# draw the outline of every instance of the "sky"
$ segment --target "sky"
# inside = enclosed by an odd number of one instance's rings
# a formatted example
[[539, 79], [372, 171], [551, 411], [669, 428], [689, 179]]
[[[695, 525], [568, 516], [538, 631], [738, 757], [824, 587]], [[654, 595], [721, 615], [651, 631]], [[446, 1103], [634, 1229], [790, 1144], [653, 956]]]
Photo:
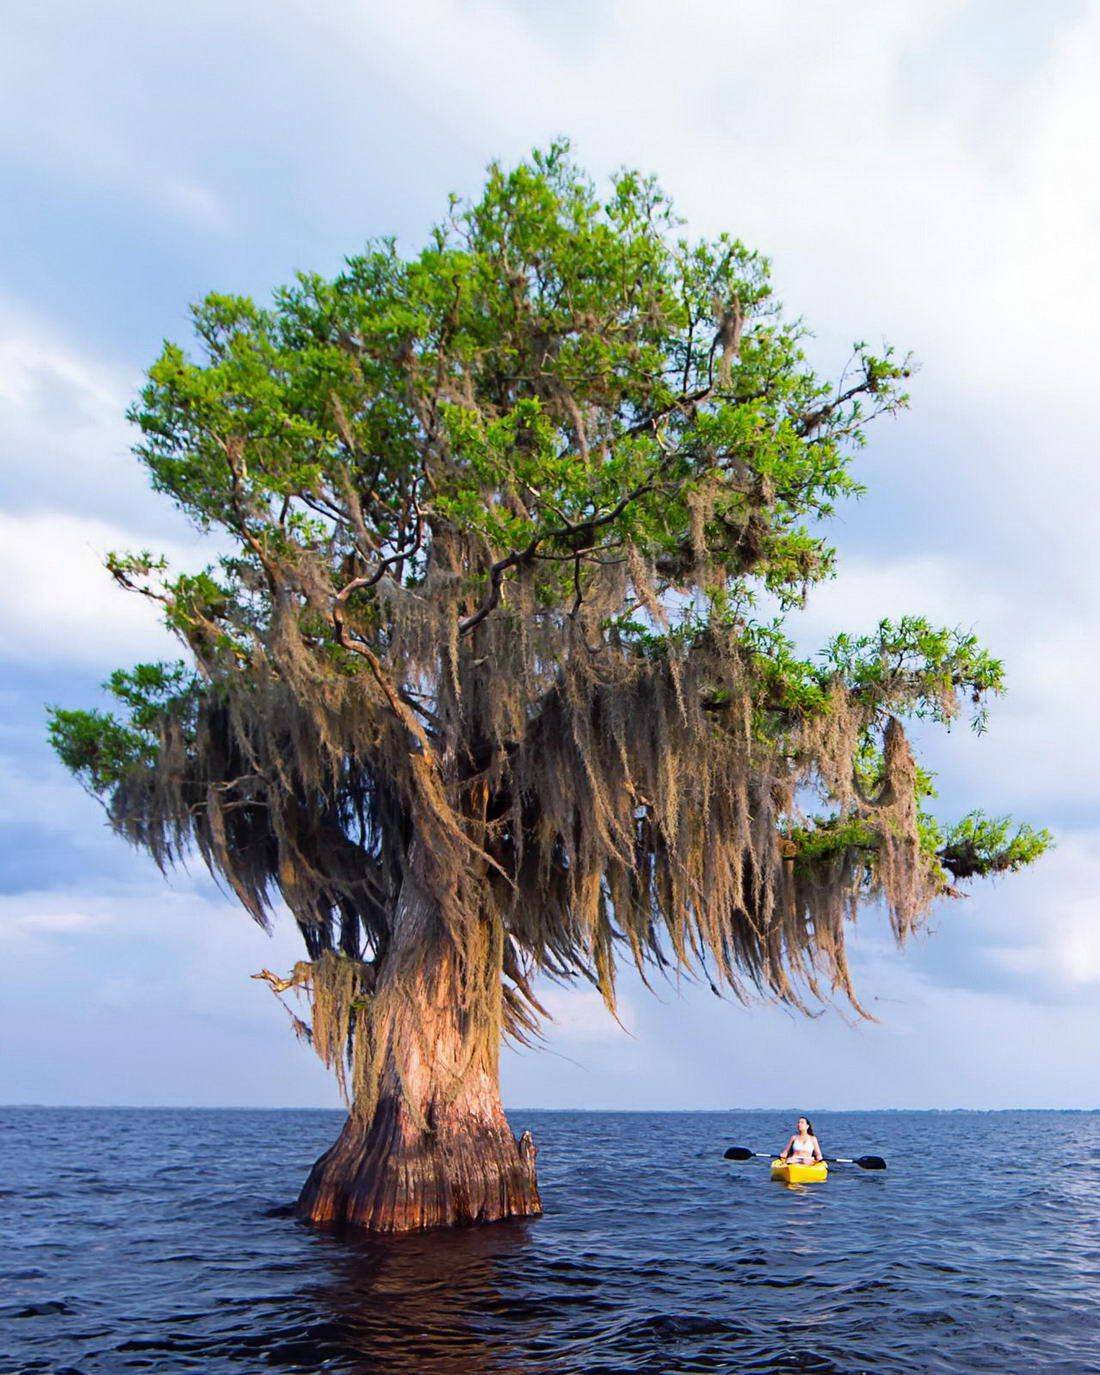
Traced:
[[1054, 829], [1058, 847], [1030, 871], [936, 908], [927, 933], [896, 951], [880, 914], [868, 912], [851, 935], [858, 989], [873, 1022], [834, 1008], [811, 1020], [774, 1007], [733, 1005], [685, 982], [648, 993], [624, 977], [620, 1029], [589, 989], [547, 989], [555, 1019], [542, 1049], [504, 1053], [504, 1098], [512, 1106], [639, 1108], [1100, 1107], [1100, 739], [1094, 702], [1100, 671], [1100, 484], [1094, 416], [1100, 311], [1100, 4], [1077, 0], [766, 0], [495, 0], [193, 0], [186, 6], [10, 0], [0, 61], [0, 1103], [336, 1106], [336, 1090], [253, 971], [288, 968], [301, 952], [288, 919], [268, 938], [197, 869], [165, 877], [108, 831], [101, 808], [67, 776], [45, 747], [44, 704], [89, 705], [112, 667], [176, 653], [147, 606], [115, 589], [101, 564], [108, 549], [154, 548], [186, 568], [204, 562], [203, 542], [171, 507], [148, 491], [122, 414], [164, 337], [186, 341], [186, 305], [212, 289], [265, 295], [299, 268], [332, 272], [370, 236], [393, 232], [411, 252], [454, 192], [475, 193], [486, 165], [566, 134], [596, 178], [626, 163], [658, 174], [693, 233], [732, 232], [772, 257], [780, 296], [815, 329], [814, 362], [838, 374], [853, 339], [889, 340], [921, 360], [909, 414], [876, 423], [856, 468], [869, 493], [834, 522], [840, 576], [815, 594], [796, 631], [805, 646], [911, 611], [975, 630], [1007, 663], [1009, 689], [980, 739], [966, 729], [918, 733], [948, 819], [978, 805]]

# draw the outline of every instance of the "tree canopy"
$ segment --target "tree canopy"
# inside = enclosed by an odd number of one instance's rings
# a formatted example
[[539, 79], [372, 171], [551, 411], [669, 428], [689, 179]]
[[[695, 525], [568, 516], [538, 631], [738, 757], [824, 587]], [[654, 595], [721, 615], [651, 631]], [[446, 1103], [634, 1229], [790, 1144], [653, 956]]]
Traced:
[[332, 279], [303, 273], [262, 307], [241, 296], [211, 295], [193, 309], [193, 349], [166, 343], [131, 414], [150, 481], [201, 528], [229, 535], [234, 549], [199, 575], [176, 575], [149, 552], [111, 556], [117, 582], [157, 601], [187, 650], [184, 662], [122, 669], [109, 679], [112, 710], [53, 711], [51, 732], [60, 757], [106, 804], [116, 829], [168, 866], [196, 849], [262, 925], [280, 895], [300, 926], [309, 958], [294, 977], [314, 990], [313, 1042], [331, 1064], [349, 1050], [360, 1092], [368, 1092], [376, 1031], [371, 1004], [404, 883], [429, 894], [463, 971], [458, 997], [488, 1040], [529, 1034], [539, 1023], [534, 974], [592, 979], [613, 1007], [616, 965], [688, 968], [740, 996], [758, 993], [795, 1003], [837, 992], [854, 998], [845, 957], [845, 925], [865, 900], [882, 899], [902, 939], [956, 880], [1013, 870], [1043, 852], [1047, 833], [977, 814], [946, 826], [929, 811], [933, 780], [916, 764], [904, 727], [915, 716], [946, 723], [968, 710], [980, 728], [1004, 670], [970, 634], [909, 617], [835, 639], [813, 658], [800, 656], [783, 624], [836, 563], [823, 528], [838, 502], [861, 492], [850, 468], [868, 422], [905, 406], [909, 360], [857, 344], [838, 382], [818, 376], [805, 356], [806, 328], [774, 299], [768, 261], [733, 238], [688, 239], [656, 182], [631, 171], [618, 174], [602, 195], [558, 144], [510, 170], [494, 165], [474, 203], [455, 201], [420, 253], [376, 241]]

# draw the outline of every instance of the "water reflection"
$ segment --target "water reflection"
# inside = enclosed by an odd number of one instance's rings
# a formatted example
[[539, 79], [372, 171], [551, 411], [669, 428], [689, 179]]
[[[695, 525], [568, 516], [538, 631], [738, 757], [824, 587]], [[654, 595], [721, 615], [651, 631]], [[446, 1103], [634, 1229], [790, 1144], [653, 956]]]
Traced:
[[524, 1347], [538, 1346], [542, 1325], [537, 1302], [524, 1298], [524, 1278], [530, 1258], [532, 1221], [519, 1220], [492, 1227], [382, 1239], [323, 1239], [329, 1278], [312, 1292], [315, 1302], [341, 1334], [343, 1369], [359, 1375], [376, 1375], [381, 1370], [398, 1375], [503, 1375], [554, 1371], [557, 1365], [526, 1360], [515, 1348], [510, 1333], [522, 1326]]

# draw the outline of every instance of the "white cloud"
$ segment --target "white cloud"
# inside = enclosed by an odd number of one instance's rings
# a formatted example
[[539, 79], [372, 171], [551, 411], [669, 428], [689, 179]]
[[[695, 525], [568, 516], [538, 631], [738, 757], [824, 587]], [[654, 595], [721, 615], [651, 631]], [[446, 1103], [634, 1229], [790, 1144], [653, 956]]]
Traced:
[[190, 527], [168, 500], [151, 492], [147, 475], [131, 451], [136, 436], [124, 417], [141, 381], [138, 371], [97, 356], [57, 328], [0, 296], [0, 506], [10, 512], [64, 511], [117, 523], [133, 522], [154, 537], [164, 532], [177, 541], [195, 541]]
[[234, 227], [233, 213], [222, 199], [209, 187], [195, 182], [177, 178], [154, 181], [150, 189], [151, 198], [195, 226], [212, 232], [227, 233]]
[[91, 930], [102, 923], [103, 918], [98, 918], [87, 912], [68, 910], [24, 911], [24, 896], [20, 894], [19, 909], [13, 913], [0, 913], [0, 940], [21, 941], [26, 937], [60, 935]]
[[125, 378], [121, 371], [95, 365], [72, 349], [50, 344], [30, 325], [15, 320], [9, 311], [4, 320], [4, 333], [0, 340], [0, 402], [14, 406], [56, 413], [56, 392], [68, 388], [75, 398], [75, 405], [63, 408], [83, 417], [92, 425], [104, 427], [114, 424], [121, 429]]
[[148, 868], [145, 878], [88, 891], [87, 885], [0, 895], [0, 945], [5, 971], [8, 1020], [21, 1029], [21, 1054], [0, 1056], [0, 1101], [83, 1103], [108, 1102], [338, 1106], [334, 1080], [309, 1048], [295, 1041], [284, 1012], [265, 984], [249, 977], [263, 967], [286, 970], [302, 955], [301, 941], [288, 919], [279, 919], [270, 939], [240, 909], [201, 881], [179, 874], [168, 884]]
[[123, 463], [127, 474], [136, 466], [127, 451], [130, 441], [123, 415], [137, 379], [125, 370], [93, 360], [38, 321], [0, 301], [0, 416], [3, 438], [3, 493], [6, 506], [77, 502], [88, 490], [117, 491]]
[[[170, 118], [157, 137], [149, 139], [149, 120], [130, 119], [129, 96], [136, 85], [157, 100], [159, 84], [155, 76], [159, 51], [171, 62], [178, 61], [182, 43], [160, 41], [144, 27], [144, 15], [119, 13], [92, 15], [79, 6], [51, 14], [29, 11], [18, 20], [18, 40], [6, 43], [0, 73], [0, 148], [13, 161], [28, 163], [40, 172], [46, 167], [69, 184], [122, 193], [138, 203], [144, 202], [199, 231], [223, 233], [233, 221], [215, 192], [185, 173], [186, 160], [173, 158]], [[65, 42], [59, 42], [59, 25], [63, 26]]]
[[[144, 658], [179, 658], [180, 645], [160, 624], [159, 608], [147, 599], [119, 588], [102, 565], [108, 551], [141, 548], [140, 537], [98, 520], [58, 513], [17, 516], [0, 512], [0, 658], [16, 663], [106, 670]], [[167, 555], [174, 567], [187, 568], [202, 560], [195, 548], [165, 547], [161, 540], [156, 551]]]
[[51, 833], [66, 832], [66, 842], [73, 840], [75, 834], [87, 829], [89, 816], [85, 800], [79, 789], [74, 789], [67, 775], [63, 779], [53, 775], [46, 777], [30, 773], [14, 759], [0, 754], [0, 822], [9, 825], [32, 819]]
[[168, 995], [197, 1012], [231, 1006], [235, 997], [244, 1008], [267, 1003], [265, 985], [245, 982], [262, 966], [288, 969], [303, 955], [300, 938], [284, 908], [279, 907], [270, 937], [260, 930], [239, 905], [224, 896], [201, 872], [176, 871], [165, 880], [150, 865], [128, 882], [107, 884], [103, 892], [90, 892], [80, 885], [0, 895], [0, 943], [8, 948], [7, 963], [53, 958], [75, 978], [82, 967], [90, 972], [89, 995], [94, 998], [94, 969], [108, 969], [113, 980], [111, 1000], [116, 1001], [124, 982], [131, 1003], [145, 1003]]
[[982, 898], [980, 917], [987, 956], [994, 965], [1014, 975], [1017, 986], [1031, 987], [1044, 995], [1067, 992], [1074, 997], [1100, 987], [1100, 832], [1081, 832], [1062, 836], [1058, 847], [1044, 862], [1041, 868]]
[[176, 655], [176, 643], [161, 629], [156, 608], [145, 599], [122, 592], [105, 571], [102, 560], [109, 551], [150, 548], [179, 568], [195, 568], [214, 557], [214, 541], [203, 541], [166, 499], [151, 492], [146, 474], [130, 451], [133, 436], [123, 417], [139, 380], [129, 369], [96, 359], [57, 330], [0, 300], [0, 661], [101, 669], [139, 656]]
[[561, 1043], [620, 1041], [631, 1032], [636, 1018], [632, 1000], [620, 998], [617, 1007], [617, 1019], [611, 1015], [598, 991], [587, 985], [564, 986], [540, 982], [537, 992], [539, 1000], [548, 1012], [554, 1031], [555, 1040]]
[[[110, 931], [119, 931], [131, 922], [134, 907], [140, 908], [147, 897], [116, 890], [105, 894], [97, 894], [79, 890], [34, 890], [0, 895], [0, 941], [25, 951], [36, 941], [69, 943], [69, 938], [101, 935]], [[166, 906], [171, 910], [174, 902], [169, 895]]]
[[1011, 608], [993, 576], [975, 582], [973, 569], [960, 559], [932, 555], [891, 558], [887, 556], [842, 558], [838, 579], [816, 587], [806, 608], [791, 623], [809, 643], [820, 642], [839, 631], [871, 631], [885, 615], [895, 620], [905, 615], [925, 615], [935, 623], [961, 627], [1001, 625]]

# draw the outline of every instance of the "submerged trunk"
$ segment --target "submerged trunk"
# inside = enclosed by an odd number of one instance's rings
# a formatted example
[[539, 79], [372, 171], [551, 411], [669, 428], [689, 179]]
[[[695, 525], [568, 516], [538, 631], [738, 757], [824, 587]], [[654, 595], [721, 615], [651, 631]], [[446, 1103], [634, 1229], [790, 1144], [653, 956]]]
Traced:
[[517, 1141], [509, 1129], [495, 1085], [483, 1085], [477, 1101], [429, 1106], [426, 1129], [414, 1120], [409, 1106], [396, 1094], [382, 1094], [369, 1121], [353, 1111], [335, 1145], [316, 1162], [298, 1200], [298, 1214], [316, 1223], [384, 1232], [403, 1232], [540, 1214], [541, 1208], [535, 1174], [535, 1148], [529, 1132]]
[[442, 931], [436, 907], [408, 882], [394, 922], [394, 939], [383, 966], [372, 1016], [378, 1051], [378, 1080], [365, 1108], [357, 1100], [336, 1143], [315, 1163], [298, 1201], [298, 1214], [315, 1223], [385, 1232], [402, 1232], [539, 1214], [542, 1210], [536, 1181], [534, 1141], [526, 1131], [518, 1141], [510, 1131], [500, 1098], [497, 1052], [499, 1021], [479, 1047], [467, 1024], [455, 950]]

